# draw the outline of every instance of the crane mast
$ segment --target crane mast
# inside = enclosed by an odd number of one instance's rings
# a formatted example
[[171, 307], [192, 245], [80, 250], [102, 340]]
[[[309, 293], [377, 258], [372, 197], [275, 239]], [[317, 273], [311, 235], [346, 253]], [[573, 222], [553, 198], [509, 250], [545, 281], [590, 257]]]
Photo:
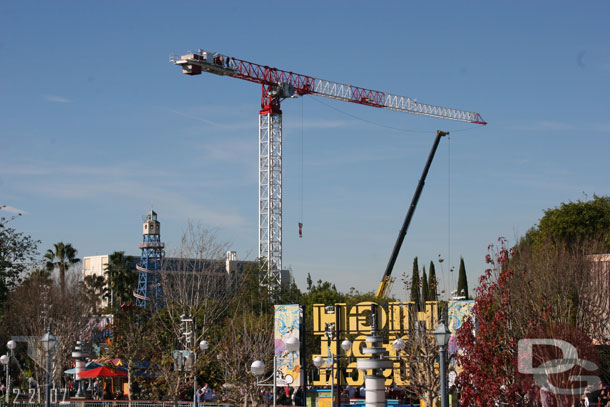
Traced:
[[261, 109], [259, 113], [259, 191], [258, 252], [259, 258], [265, 260], [265, 279], [264, 284], [270, 287], [277, 287], [282, 284], [282, 113], [280, 107], [281, 99], [307, 95], [315, 95], [368, 106], [393, 110], [413, 114], [484, 125], [487, 124], [478, 113], [457, 109], [420, 103], [416, 99], [321, 79], [250, 62], [218, 53], [200, 49], [196, 52], [190, 52], [178, 57], [171, 55], [169, 61], [182, 67], [182, 73], [189, 75], [198, 75], [204, 72], [246, 80], [262, 85]]

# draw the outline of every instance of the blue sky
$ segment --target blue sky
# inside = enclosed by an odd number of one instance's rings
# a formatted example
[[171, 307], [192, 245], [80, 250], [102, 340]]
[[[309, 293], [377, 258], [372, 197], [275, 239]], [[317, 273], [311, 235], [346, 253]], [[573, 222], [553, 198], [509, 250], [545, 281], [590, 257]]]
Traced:
[[[215, 2], [23, 1], [0, 3], [0, 203], [25, 213], [12, 226], [42, 241], [41, 253], [58, 241], [72, 242], [82, 256], [108, 253], [119, 250], [138, 255], [142, 216], [153, 207], [162, 223], [162, 238], [170, 249], [176, 246], [188, 218], [212, 229], [243, 258], [254, 259], [257, 249], [257, 145], [260, 86], [248, 82], [211, 75], [188, 77], [168, 61], [169, 54], [201, 48], [311, 76], [416, 98], [420, 102], [478, 111], [489, 124], [482, 127], [382, 110], [311, 96], [284, 102], [284, 267], [291, 267], [298, 283], [304, 289], [306, 275], [333, 282], [340, 289], [376, 290], [437, 130], [451, 131], [450, 139], [442, 141], [393, 275], [398, 278], [392, 293], [401, 298], [400, 275], [410, 271], [414, 255], [422, 265], [441, 257], [447, 260], [436, 267], [446, 292], [454, 287], [460, 255], [465, 257], [471, 288], [484, 269], [487, 246], [502, 235], [513, 241], [539, 220], [545, 209], [567, 201], [610, 194], [608, 182], [610, 142], [610, 2], [411, 2], [319, 1]], [[304, 238], [298, 239], [297, 222], [304, 222]]]

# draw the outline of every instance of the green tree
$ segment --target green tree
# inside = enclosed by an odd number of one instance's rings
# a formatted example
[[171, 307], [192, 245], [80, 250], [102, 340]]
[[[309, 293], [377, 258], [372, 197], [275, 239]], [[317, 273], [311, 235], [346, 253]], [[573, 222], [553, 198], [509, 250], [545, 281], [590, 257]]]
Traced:
[[438, 282], [436, 276], [434, 263], [431, 261], [429, 266], [428, 285], [429, 297], [429, 301], [438, 301]]
[[425, 267], [423, 267], [422, 276], [422, 281], [421, 285], [422, 285], [421, 291], [422, 299], [422, 305], [426, 303], [425, 302], [430, 300], [428, 277], [426, 273]]
[[65, 294], [65, 286], [66, 288], [65, 278], [66, 270], [71, 266], [79, 262], [81, 260], [76, 257], [77, 251], [71, 244], [65, 244], [62, 242], [54, 243], [54, 252], [51, 248], [45, 253], [44, 258], [47, 260], [46, 265], [47, 270], [51, 272], [59, 268], [60, 286], [62, 295]]
[[153, 324], [153, 320], [150, 316], [148, 310], [138, 307], [132, 304], [119, 312], [115, 312], [113, 320], [111, 351], [113, 356], [119, 358], [127, 362], [127, 366], [129, 395], [129, 400], [133, 399], [134, 368], [141, 360], [149, 360], [155, 349], [154, 343], [151, 339], [155, 337], [149, 333], [156, 328]]
[[236, 306], [245, 306], [254, 312], [263, 313], [271, 313], [273, 308], [271, 298], [272, 294], [269, 289], [261, 284], [266, 273], [266, 269], [262, 265], [263, 263], [260, 259], [257, 263], [244, 265], [244, 271], [239, 282], [239, 290], [237, 296], [239, 300]]
[[599, 249], [606, 253], [610, 250], [610, 197], [600, 197], [595, 194], [593, 200], [563, 203], [557, 208], [551, 208], [544, 211], [544, 215], [540, 220], [538, 226], [529, 230], [522, 242], [529, 245], [540, 246], [547, 240], [555, 244], [564, 243], [569, 246], [587, 245], [591, 240], [601, 241], [604, 245]]
[[461, 256], [460, 260], [460, 264], [458, 278], [457, 292], [457, 296], [461, 296], [467, 299], [469, 298], [468, 284], [467, 279], [466, 271], [463, 258]]
[[309, 312], [313, 309], [313, 304], [324, 304], [329, 305], [344, 302], [347, 300], [347, 296], [337, 290], [335, 285], [327, 281], [318, 280], [316, 284], [312, 285], [311, 290], [304, 294], [302, 298], [302, 305], [306, 306], [306, 311]]
[[100, 302], [100, 298], [104, 296], [106, 285], [106, 280], [103, 276], [95, 275], [86, 275], [81, 282], [81, 287], [83, 295], [83, 300], [88, 306], [90, 311], [89, 314], [92, 315], [99, 315], [98, 306]]
[[37, 246], [40, 242], [6, 225], [13, 219], [2, 217], [0, 219], [0, 305], [5, 303], [11, 290], [20, 283], [20, 277], [35, 260], [36, 256], [38, 255]]
[[[327, 281], [318, 280], [316, 284], [312, 284], [311, 289], [303, 295], [301, 305], [303, 306], [305, 318], [305, 328], [307, 332], [313, 332], [313, 305], [317, 304], [332, 305], [338, 303], [346, 303], [348, 299], [346, 295], [336, 290], [335, 285]], [[315, 349], [320, 349], [320, 337], [310, 334], [305, 336], [304, 341], [304, 356], [305, 360], [311, 361]]]
[[108, 263], [105, 268], [107, 286], [105, 296], [109, 301], [109, 305], [111, 309], [116, 309], [117, 305], [119, 306], [133, 299], [133, 291], [137, 282], [138, 276], [134, 269], [129, 269], [129, 262], [123, 251], [117, 251], [108, 256]]
[[346, 304], [349, 306], [358, 304], [364, 302], [373, 302], [381, 305], [385, 305], [391, 302], [398, 302], [395, 298], [391, 297], [383, 298], [378, 298], [375, 291], [371, 291], [365, 292], [361, 292], [357, 290], [352, 286], [349, 291], [346, 295]]
[[420, 309], [421, 299], [420, 288], [421, 284], [420, 281], [418, 263], [418, 259], [419, 258], [415, 257], [413, 263], [413, 268], [411, 281], [410, 288], [410, 300], [415, 303], [416, 307], [419, 312]]
[[[547, 209], [537, 225], [531, 228], [515, 247], [515, 255], [511, 260], [510, 267], [523, 273], [518, 280], [520, 284], [531, 289], [529, 285], [540, 284], [550, 298], [554, 298], [551, 293], [555, 292], [563, 301], [568, 301], [565, 305], [569, 310], [569, 323], [577, 326], [589, 334], [592, 338], [607, 336], [607, 332], [600, 333], [595, 327], [607, 327], [609, 323], [604, 317], [610, 316], [610, 308], [607, 301], [608, 281], [607, 267], [604, 272], [606, 262], [593, 255], [610, 252], [610, 197], [600, 197], [595, 194], [592, 200], [562, 203], [556, 208]], [[525, 286], [526, 278], [533, 278], [532, 282]], [[551, 277], [545, 274], [552, 265]], [[561, 289], [555, 287], [561, 284]]]

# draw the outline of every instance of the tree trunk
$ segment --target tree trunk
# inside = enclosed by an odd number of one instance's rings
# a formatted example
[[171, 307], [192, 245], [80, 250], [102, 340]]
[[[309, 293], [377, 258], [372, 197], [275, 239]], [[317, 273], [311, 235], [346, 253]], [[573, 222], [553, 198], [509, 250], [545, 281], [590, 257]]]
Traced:
[[62, 265], [60, 265], [59, 269], [60, 285], [62, 297], [65, 296], [65, 267]]
[[132, 394], [132, 371], [133, 361], [129, 360], [127, 361], [128, 365], [128, 372], [127, 370], [128, 378], [128, 400], [130, 401], [129, 406], [131, 406]]

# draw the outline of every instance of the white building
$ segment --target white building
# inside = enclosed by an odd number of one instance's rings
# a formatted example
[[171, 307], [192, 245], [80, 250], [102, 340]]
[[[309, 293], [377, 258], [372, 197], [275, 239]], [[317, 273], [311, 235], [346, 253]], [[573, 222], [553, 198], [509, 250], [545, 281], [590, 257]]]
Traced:
[[[99, 255], [95, 256], [85, 256], [83, 259], [83, 280], [88, 276], [98, 276], [105, 277], [105, 272], [108, 261], [109, 255]], [[100, 307], [106, 307], [109, 300], [106, 298], [100, 298]]]

